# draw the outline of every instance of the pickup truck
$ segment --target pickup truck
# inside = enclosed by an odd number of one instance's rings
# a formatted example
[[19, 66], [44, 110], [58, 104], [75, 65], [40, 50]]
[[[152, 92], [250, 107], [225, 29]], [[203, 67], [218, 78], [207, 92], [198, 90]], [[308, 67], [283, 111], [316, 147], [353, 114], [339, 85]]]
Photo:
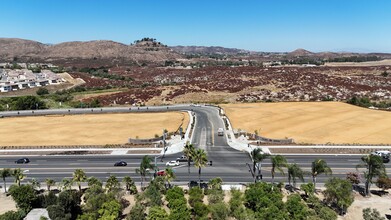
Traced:
[[218, 136], [223, 136], [224, 134], [224, 129], [222, 128], [218, 128]]

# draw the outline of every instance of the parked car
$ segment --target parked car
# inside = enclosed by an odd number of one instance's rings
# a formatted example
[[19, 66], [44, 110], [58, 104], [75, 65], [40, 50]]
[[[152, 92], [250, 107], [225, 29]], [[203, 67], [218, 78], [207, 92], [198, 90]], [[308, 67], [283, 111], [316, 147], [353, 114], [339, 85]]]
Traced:
[[115, 163], [114, 166], [127, 166], [127, 163], [124, 161], [119, 161]]
[[21, 158], [15, 161], [16, 164], [26, 164], [30, 162], [30, 160], [28, 158], [24, 157], [25, 158]]
[[[180, 157], [176, 159], [176, 161], [181, 162], [188, 162], [188, 158], [187, 157], [183, 155], [183, 156]], [[190, 161], [192, 162], [191, 158]]]
[[161, 171], [157, 171], [156, 175], [157, 173], [157, 176], [165, 176], [166, 175], [165, 170], [159, 170]]
[[166, 166], [179, 166], [180, 163], [177, 161], [173, 160], [168, 162], [167, 161]]

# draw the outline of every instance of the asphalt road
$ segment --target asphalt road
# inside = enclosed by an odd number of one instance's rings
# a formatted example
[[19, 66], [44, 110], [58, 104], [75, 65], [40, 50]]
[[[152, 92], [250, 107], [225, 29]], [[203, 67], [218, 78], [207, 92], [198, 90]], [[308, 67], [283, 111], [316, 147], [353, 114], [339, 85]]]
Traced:
[[[8, 156], [0, 156], [0, 167], [5, 168], [21, 168], [25, 173], [27, 177], [24, 181], [28, 181], [34, 178], [42, 182], [47, 178], [52, 178], [58, 182], [65, 178], [71, 178], [74, 170], [80, 168], [84, 170], [89, 177], [94, 176], [104, 181], [112, 174], [121, 179], [125, 176], [131, 176], [136, 182], [140, 182], [140, 177], [135, 171], [139, 166], [142, 156], [134, 155], [118, 156], [99, 155], [95, 156], [30, 156], [31, 163], [27, 164], [15, 164], [14, 161], [20, 157]], [[213, 160], [213, 165], [202, 168], [201, 179], [206, 181], [215, 177], [221, 177], [225, 183], [243, 183], [252, 182], [252, 178], [245, 163], [252, 163], [249, 157], [238, 158], [236, 152], [228, 152], [221, 153], [222, 157], [215, 157]], [[347, 172], [356, 172], [356, 165], [360, 163], [360, 156], [354, 155], [355, 156], [344, 155], [332, 156], [318, 156], [326, 160], [333, 171], [333, 176], [345, 178]], [[187, 162], [183, 162], [179, 166], [174, 168], [177, 179], [174, 181], [179, 184], [185, 184], [190, 180], [198, 180], [198, 171], [195, 167], [191, 166], [191, 173], [188, 174]], [[289, 163], [296, 163], [306, 171], [310, 171], [311, 163], [316, 156], [294, 155], [286, 155]], [[271, 181], [271, 164], [268, 158], [262, 164], [263, 181]], [[170, 160], [174, 160], [181, 154], [167, 156], [161, 163], [160, 158], [157, 159], [157, 165], [160, 170], [165, 169], [165, 163]], [[114, 163], [120, 160], [125, 160], [129, 165], [125, 167], [113, 167]], [[328, 176], [320, 175], [317, 179], [321, 186], [329, 177]], [[287, 182], [287, 176], [283, 176], [278, 174], [275, 181]], [[391, 175], [391, 163], [387, 163], [386, 167], [388, 175]], [[310, 181], [310, 177], [308, 174], [305, 179], [306, 182]], [[7, 182], [12, 182], [12, 177], [7, 179]]]
[[[223, 122], [219, 116], [217, 109], [204, 106], [177, 105], [177, 106], [130, 107], [84, 109], [58, 109], [31, 111], [7, 112], [1, 112], [0, 115], [7, 116], [20, 116], [37, 115], [60, 114], [92, 114], [130, 112], [151, 112], [189, 110], [193, 111], [196, 116], [196, 120], [194, 132], [192, 136], [192, 142], [195, 147], [203, 149], [207, 152], [209, 160], [213, 161], [213, 166], [203, 167], [201, 179], [206, 181], [215, 177], [221, 177], [224, 182], [233, 183], [243, 183], [252, 182], [253, 180], [246, 164], [252, 162], [247, 153], [237, 151], [229, 147], [224, 136], [217, 136], [217, 129], [224, 126]], [[135, 172], [141, 161], [142, 156], [136, 155], [125, 155], [121, 156], [103, 155], [90, 155], [86, 156], [30, 156], [31, 163], [27, 164], [15, 164], [14, 161], [19, 157], [0, 156], [0, 168], [15, 168], [19, 167], [25, 171], [27, 177], [24, 182], [34, 178], [40, 181], [50, 178], [60, 181], [64, 178], [70, 178], [74, 170], [79, 168], [84, 169], [88, 176], [94, 176], [104, 181], [112, 174], [121, 179], [125, 176], [130, 175], [136, 182], [140, 181], [140, 177]], [[333, 176], [345, 178], [347, 172], [352, 172], [356, 171], [356, 165], [360, 163], [360, 156], [354, 155], [351, 156], [347, 155], [329, 156], [323, 155], [287, 155], [288, 162], [300, 165], [304, 170], [309, 171], [312, 161], [316, 158], [321, 158], [326, 160], [329, 165], [333, 170]], [[198, 170], [192, 166], [190, 175], [185, 162], [179, 166], [174, 168], [177, 176], [176, 183], [180, 184], [184, 184], [191, 180], [198, 180]], [[271, 181], [270, 171], [271, 167], [270, 160], [266, 159], [262, 164], [263, 181]], [[162, 162], [157, 158], [157, 165], [160, 169], [164, 169], [167, 161], [176, 159], [181, 154], [166, 156]], [[128, 163], [128, 167], [114, 167], [113, 164], [121, 159]], [[322, 175], [317, 178], [321, 186], [329, 177]], [[287, 177], [278, 174], [275, 181], [280, 181], [287, 182]], [[390, 175], [391, 164], [386, 164], [388, 175]], [[309, 175], [304, 179], [308, 182], [310, 179]], [[11, 177], [6, 181], [12, 181]]]

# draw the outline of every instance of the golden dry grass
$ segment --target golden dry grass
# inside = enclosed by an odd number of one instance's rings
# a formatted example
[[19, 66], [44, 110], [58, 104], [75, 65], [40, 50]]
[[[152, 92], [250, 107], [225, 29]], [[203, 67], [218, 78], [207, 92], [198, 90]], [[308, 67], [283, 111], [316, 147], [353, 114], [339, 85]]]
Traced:
[[384, 59], [386, 60], [377, 61], [359, 62], [333, 62], [323, 64], [326, 66], [335, 66], [333, 67], [340, 66], [386, 66], [391, 65], [391, 60], [389, 59]]
[[249, 132], [259, 131], [262, 136], [273, 138], [294, 138], [296, 143], [307, 143], [324, 144], [329, 142], [338, 144], [349, 143], [372, 144], [391, 144], [391, 112], [367, 109], [338, 102], [286, 102], [282, 103], [265, 103], [243, 104], [232, 104], [222, 105], [232, 123], [234, 128], [245, 130]]
[[155, 134], [162, 134], [163, 129], [170, 131], [176, 131], [183, 121], [184, 130], [188, 126], [189, 118], [187, 112], [169, 112], [165, 113], [135, 113], [113, 114], [85, 115], [57, 116], [42, 116], [30, 117], [4, 118], [0, 119], [0, 146], [30, 146], [53, 145], [89, 145], [120, 144], [126, 143], [129, 137], [135, 138], [137, 136], [140, 138], [153, 138]]

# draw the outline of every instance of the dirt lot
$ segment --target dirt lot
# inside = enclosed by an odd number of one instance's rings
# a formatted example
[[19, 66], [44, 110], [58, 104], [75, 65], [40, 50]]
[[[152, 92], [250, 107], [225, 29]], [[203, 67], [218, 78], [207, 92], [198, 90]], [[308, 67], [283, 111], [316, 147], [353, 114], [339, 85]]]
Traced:
[[[4, 192], [4, 188], [0, 189], [0, 215], [3, 214], [8, 211], [16, 211], [17, 209], [15, 203], [12, 198], [13, 197], [9, 196], [7, 197]], [[10, 186], [7, 186], [7, 190], [8, 188]]]
[[189, 119], [187, 112], [170, 112], [168, 113], [139, 113], [117, 114], [84, 115], [60, 116], [44, 116], [34, 117], [4, 118], [0, 119], [0, 131], [1, 137], [0, 142], [0, 146], [29, 146], [52, 145], [90, 145], [119, 144], [126, 143], [129, 137], [150, 138], [157, 134], [161, 135], [163, 129], [170, 131], [176, 131], [181, 124], [186, 129]]
[[296, 143], [317, 144], [333, 143], [336, 144], [353, 143], [366, 144], [391, 144], [391, 112], [367, 109], [337, 102], [284, 102], [282, 103], [265, 103], [243, 104], [232, 104], [222, 105], [233, 125], [235, 129], [241, 129], [250, 132], [258, 131], [260, 135], [272, 138], [283, 138], [288, 137], [294, 139]]
[[391, 197], [390, 195], [386, 195], [381, 197], [374, 195], [368, 198], [365, 198], [360, 195], [356, 195], [353, 204], [349, 207], [346, 215], [342, 217], [340, 215], [338, 219], [343, 220], [354, 220], [363, 219], [362, 214], [362, 210], [369, 207], [373, 209], [375, 208], [376, 209], [380, 212], [381, 216], [385, 217], [385, 215], [391, 215]]

